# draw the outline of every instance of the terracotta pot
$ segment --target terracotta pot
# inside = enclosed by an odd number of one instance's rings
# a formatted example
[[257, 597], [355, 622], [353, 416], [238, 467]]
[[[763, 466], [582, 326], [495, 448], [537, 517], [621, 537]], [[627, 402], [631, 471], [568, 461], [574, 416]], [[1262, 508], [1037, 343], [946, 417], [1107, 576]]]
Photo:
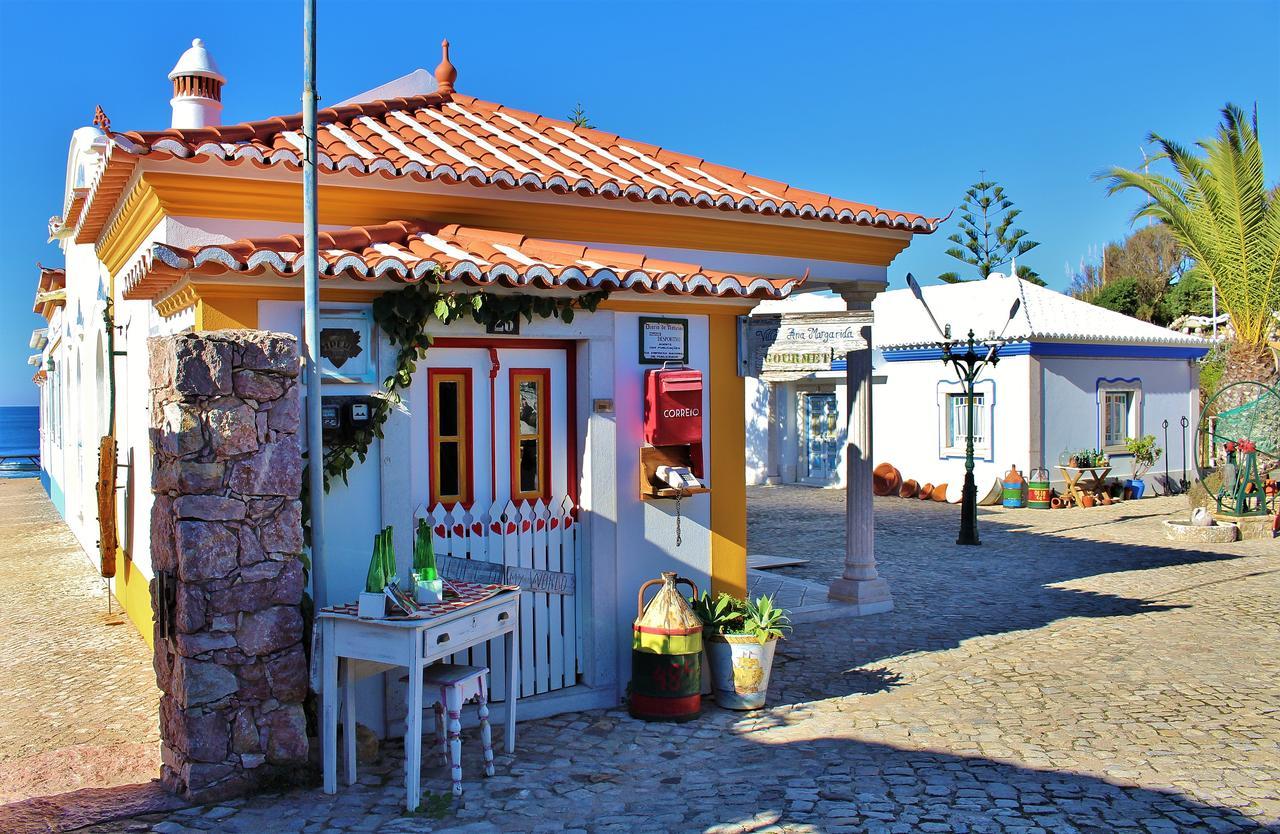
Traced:
[[948, 484], [944, 483], [935, 486], [931, 495], [932, 500], [936, 502], [947, 502], [947, 490]]
[[873, 471], [873, 494], [880, 496], [886, 496], [894, 494], [902, 484], [901, 473], [891, 464], [886, 462], [877, 465]]
[[1112, 504], [1113, 500], [1111, 496], [1108, 492], [1102, 492], [1100, 495], [1101, 503], [1108, 506]]
[[908, 479], [902, 483], [898, 491], [899, 497], [904, 498], [910, 498], [915, 497], [919, 490], [918, 482], [912, 479]]
[[1085, 508], [1092, 508], [1096, 502], [1094, 497], [1089, 494], [1084, 494], [1081, 499], [1081, 505]]
[[920, 490], [917, 496], [920, 500], [927, 500], [930, 498], [934, 488], [931, 483], [926, 483]]
[[1053, 496], [1050, 500], [1050, 504], [1052, 509], [1061, 509], [1065, 507], [1064, 501], [1061, 497], [1057, 496]]

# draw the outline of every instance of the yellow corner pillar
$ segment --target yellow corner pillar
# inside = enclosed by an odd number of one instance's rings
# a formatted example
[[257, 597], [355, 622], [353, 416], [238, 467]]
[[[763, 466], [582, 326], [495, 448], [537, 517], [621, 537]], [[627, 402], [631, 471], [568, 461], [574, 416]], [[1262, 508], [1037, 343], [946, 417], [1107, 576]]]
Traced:
[[123, 549], [117, 549], [118, 569], [114, 581], [114, 594], [135, 628], [140, 634], [149, 647], [154, 648], [153, 613], [149, 583]]
[[709, 315], [709, 392], [713, 430], [710, 439], [710, 487], [711, 567], [713, 593], [725, 592], [745, 597], [747, 560], [746, 539], [745, 434], [745, 386], [737, 367], [737, 319], [735, 315]]

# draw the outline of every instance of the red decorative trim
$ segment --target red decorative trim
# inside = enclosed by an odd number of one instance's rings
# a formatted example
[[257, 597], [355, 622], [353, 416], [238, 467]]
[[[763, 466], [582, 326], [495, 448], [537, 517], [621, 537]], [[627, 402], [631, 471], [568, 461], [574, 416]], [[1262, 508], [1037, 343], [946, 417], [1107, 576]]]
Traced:
[[630, 696], [630, 711], [633, 716], [661, 720], [693, 717], [698, 714], [701, 708], [701, 694], [670, 698], [650, 696], [632, 692]]
[[703, 627], [700, 626], [682, 629], [680, 628], [668, 628], [654, 627], [637, 624], [633, 624], [633, 629], [637, 632], [665, 636], [686, 636], [703, 632]]

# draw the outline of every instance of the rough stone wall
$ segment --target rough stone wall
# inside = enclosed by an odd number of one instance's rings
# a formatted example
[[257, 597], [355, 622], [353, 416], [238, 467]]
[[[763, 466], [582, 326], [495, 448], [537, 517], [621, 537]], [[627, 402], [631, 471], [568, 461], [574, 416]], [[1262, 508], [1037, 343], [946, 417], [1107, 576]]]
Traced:
[[161, 698], [162, 781], [168, 789], [192, 799], [210, 801], [240, 793], [267, 779], [285, 778], [307, 762], [308, 745], [303, 704], [308, 684], [301, 609], [304, 585], [301, 503], [302, 461], [298, 433], [300, 420], [298, 351], [293, 336], [249, 330], [190, 333], [149, 339], [154, 504], [151, 525], [153, 610], [163, 612], [166, 589], [172, 602], [171, 628], [165, 629], [157, 616], [154, 664]]

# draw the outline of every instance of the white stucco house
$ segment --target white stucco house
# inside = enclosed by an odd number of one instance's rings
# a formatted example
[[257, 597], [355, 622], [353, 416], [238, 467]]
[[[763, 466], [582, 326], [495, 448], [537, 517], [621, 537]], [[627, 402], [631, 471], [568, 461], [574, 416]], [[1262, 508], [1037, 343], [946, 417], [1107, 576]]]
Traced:
[[[735, 338], [739, 322], [764, 298], [783, 298], [810, 277], [847, 294], [843, 309], [865, 321], [892, 259], [938, 220], [802, 190], [648, 144], [465, 95], [445, 42], [435, 74], [420, 70], [319, 112], [320, 393], [329, 449], [369, 424], [369, 403], [395, 374], [407, 413], [394, 412], [351, 470], [325, 494], [324, 572], [313, 570], [311, 592], [319, 603], [354, 600], [363, 588], [374, 535], [392, 526], [403, 567], [417, 519], [433, 519], [437, 553], [476, 558], [479, 539], [560, 529], [562, 545], [486, 549], [484, 561], [507, 564], [523, 553], [560, 584], [551, 590], [524, 589], [521, 605], [540, 606], [521, 621], [522, 716], [617, 705], [627, 692], [637, 587], [670, 569], [703, 587], [743, 594], [747, 584], [742, 375]], [[224, 125], [222, 92], [255, 80], [225, 78], [199, 38], [167, 75], [154, 74], [149, 109], [157, 130], [115, 130], [104, 111], [71, 135], [64, 192], [48, 229], [62, 265], [42, 270], [34, 304], [48, 324], [31, 340], [41, 397], [41, 473], [51, 498], [142, 635], [153, 641], [151, 522], [155, 485], [148, 338], [195, 331], [262, 330], [302, 335], [301, 117], [295, 113]], [[406, 370], [376, 307], [426, 280], [455, 301], [546, 311], [488, 327], [475, 320], [429, 321], [430, 353]], [[846, 576], [833, 578], [831, 594], [870, 614], [889, 609], [888, 589], [870, 562], [870, 498], [863, 516], [850, 515]], [[360, 681], [361, 722], [382, 732], [393, 732], [379, 705], [382, 680]], [[704, 486], [677, 502], [656, 468], [688, 464]], [[685, 408], [665, 407], [655, 383], [669, 362], [684, 376]], [[115, 448], [119, 489], [97, 501], [96, 474]], [[851, 372], [855, 387], [868, 385], [871, 363], [864, 339]], [[121, 77], [119, 88], [145, 108], [145, 80]], [[549, 315], [570, 300], [582, 305], [575, 317]], [[869, 483], [871, 462], [855, 458], [855, 470]]]
[[[922, 295], [939, 323], [959, 338], [971, 329], [982, 338], [1003, 331], [1010, 342], [1002, 349], [998, 365], [984, 369], [975, 389], [979, 410], [975, 430], [976, 478], [981, 494], [1014, 464], [1022, 471], [1044, 466], [1057, 484], [1063, 481], [1056, 467], [1064, 451], [1099, 448], [1109, 451], [1115, 477], [1129, 477], [1130, 462], [1124, 448], [1125, 439], [1152, 433], [1166, 450], [1170, 478], [1190, 477], [1191, 455], [1182, 445], [1182, 417], [1189, 421], [1192, 436], [1198, 417], [1198, 362], [1211, 343], [1083, 302], [1058, 292], [996, 273], [985, 280], [925, 287]], [[920, 302], [906, 289], [882, 293], [874, 300], [873, 460], [890, 462], [917, 482], [958, 484], [963, 481], [967, 401], [952, 369], [942, 363], [937, 331]], [[828, 369], [765, 372], [747, 381], [747, 483], [801, 483], [843, 487], [846, 402], [842, 356], [833, 355]], [[752, 316], [782, 315], [783, 321], [803, 322], [820, 312], [842, 309], [840, 297], [818, 291], [759, 305]], [[1146, 480], [1159, 492], [1165, 465], [1161, 459]], [[1007, 315], [1016, 298], [1022, 305], [1011, 322]], [[775, 429], [770, 431], [770, 398]]]

